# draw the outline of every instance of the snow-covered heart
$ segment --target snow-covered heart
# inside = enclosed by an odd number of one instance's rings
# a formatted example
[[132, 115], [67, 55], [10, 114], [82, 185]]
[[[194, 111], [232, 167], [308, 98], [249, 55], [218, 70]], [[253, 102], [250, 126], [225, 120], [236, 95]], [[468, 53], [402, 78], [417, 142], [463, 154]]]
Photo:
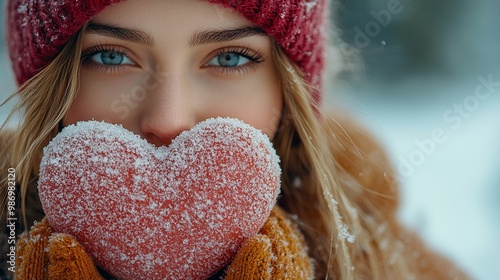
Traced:
[[120, 279], [205, 279], [227, 265], [247, 238], [257, 233], [267, 218], [276, 201], [280, 184], [279, 160], [268, 138], [258, 130], [236, 119], [218, 118], [204, 121], [175, 138], [170, 146], [156, 148], [145, 140], [120, 126], [96, 121], [81, 122], [67, 127], [53, 139], [45, 149], [40, 168], [39, 185], [40, 198], [48, 220], [56, 231], [71, 234], [82, 244], [98, 266]]

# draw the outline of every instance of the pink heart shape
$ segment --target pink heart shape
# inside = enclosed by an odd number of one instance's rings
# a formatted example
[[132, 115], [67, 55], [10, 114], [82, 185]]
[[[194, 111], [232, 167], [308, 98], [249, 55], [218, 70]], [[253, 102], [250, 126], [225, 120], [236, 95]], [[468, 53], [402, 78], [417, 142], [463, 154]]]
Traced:
[[169, 147], [156, 148], [145, 140], [120, 126], [96, 121], [83, 122], [67, 127], [53, 139], [45, 149], [41, 164], [39, 180], [39, 195], [49, 222], [56, 231], [71, 234], [80, 242], [98, 265], [114, 276], [123, 279], [204, 279], [217, 272], [229, 263], [246, 239], [259, 231], [276, 202], [280, 184], [280, 173], [279, 160], [268, 138], [256, 129], [238, 120], [218, 118], [204, 121], [175, 138]]

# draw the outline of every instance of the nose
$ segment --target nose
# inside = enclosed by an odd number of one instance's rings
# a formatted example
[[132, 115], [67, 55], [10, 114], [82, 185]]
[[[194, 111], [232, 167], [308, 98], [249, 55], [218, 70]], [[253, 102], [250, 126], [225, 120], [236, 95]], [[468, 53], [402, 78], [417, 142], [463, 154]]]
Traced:
[[183, 131], [188, 130], [195, 125], [198, 120], [195, 105], [193, 102], [193, 96], [192, 91], [188, 86], [189, 83], [185, 83], [178, 79], [171, 77], [161, 81], [155, 89], [150, 90], [142, 111], [142, 117], [140, 123], [141, 133], [146, 140], [157, 147], [164, 145], [170, 145], [173, 139]]

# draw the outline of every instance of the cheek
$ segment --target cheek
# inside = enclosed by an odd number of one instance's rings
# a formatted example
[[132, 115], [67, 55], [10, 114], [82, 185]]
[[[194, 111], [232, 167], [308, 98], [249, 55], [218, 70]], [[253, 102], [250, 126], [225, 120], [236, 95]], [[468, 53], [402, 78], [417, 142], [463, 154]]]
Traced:
[[250, 124], [259, 129], [271, 139], [273, 139], [276, 133], [282, 116], [283, 104], [283, 95], [280, 86], [269, 85], [271, 86], [254, 89], [258, 97], [251, 111], [249, 111], [247, 117]]
[[130, 100], [132, 96], [132, 90], [136, 82], [137, 78], [129, 75], [126, 77], [117, 77], [103, 78], [101, 74], [83, 70], [80, 76], [80, 88], [77, 94], [76, 98], [64, 119], [64, 125], [73, 124], [79, 121], [95, 119], [96, 120], [103, 120], [112, 123], [124, 123], [124, 112], [131, 114], [134, 109], [136, 109], [138, 104], [131, 104]]
[[225, 98], [218, 98], [219, 115], [224, 115], [237, 118], [259, 129], [272, 140], [277, 131], [282, 114], [283, 106], [283, 97], [281, 85], [274, 71], [267, 71], [262, 71], [246, 79], [221, 86], [224, 87], [224, 94]]
[[255, 109], [250, 116], [255, 122], [253, 126], [261, 130], [271, 139], [273, 139], [277, 131], [282, 115], [284, 101], [283, 100], [283, 96], [281, 84], [273, 66], [269, 66], [266, 70], [262, 72], [259, 78], [253, 83], [252, 88], [256, 97]]

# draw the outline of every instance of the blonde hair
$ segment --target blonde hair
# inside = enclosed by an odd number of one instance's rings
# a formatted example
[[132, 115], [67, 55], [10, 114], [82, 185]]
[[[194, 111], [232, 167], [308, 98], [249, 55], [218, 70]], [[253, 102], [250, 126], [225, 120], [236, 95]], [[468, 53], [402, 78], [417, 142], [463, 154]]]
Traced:
[[[78, 83], [81, 47], [81, 32], [77, 32], [70, 40], [58, 56], [45, 68], [18, 88], [3, 104], [18, 95], [19, 100], [2, 126], [0, 132], [4, 132], [6, 123], [12, 118], [15, 112], [20, 112], [22, 118], [20, 127], [17, 128], [9, 145], [11, 148], [7, 160], [1, 163], [15, 168], [17, 180], [20, 186], [21, 205], [24, 227], [27, 228], [28, 222], [25, 214], [26, 204], [26, 195], [29, 187], [37, 176], [43, 149], [58, 132], [58, 125], [71, 106], [78, 90]], [[5, 202], [1, 200], [2, 210]]]
[[[395, 210], [397, 195], [394, 189], [379, 193], [366, 187], [338, 162], [334, 156], [340, 149], [347, 149], [349, 154], [358, 157], [362, 161], [365, 156], [351, 139], [349, 133], [320, 106], [314, 103], [311, 93], [314, 89], [310, 88], [303, 78], [300, 70], [291, 62], [280, 48], [275, 45], [274, 56], [277, 70], [281, 79], [285, 104], [282, 126], [275, 139], [274, 144], [282, 160], [283, 168], [283, 181], [282, 190], [284, 197], [280, 203], [293, 215], [297, 215], [297, 222], [305, 235], [311, 249], [310, 253], [316, 261], [316, 278], [353, 279], [399, 279], [410, 275], [407, 260], [401, 256], [404, 246], [398, 239], [392, 227], [393, 223], [386, 221], [388, 216]], [[381, 164], [378, 174], [366, 174], [371, 181], [370, 175], [384, 178], [380, 187], [392, 188], [394, 184], [390, 170]], [[338, 127], [334, 129], [325, 123], [332, 123]], [[341, 143], [340, 138], [345, 138], [348, 144]], [[385, 208], [381, 205], [388, 201], [389, 206]]]
[[[298, 68], [290, 61], [281, 49], [275, 43], [273, 53], [274, 60], [281, 79], [285, 103], [285, 107], [279, 130], [274, 140], [275, 146], [282, 160], [283, 174], [282, 198], [279, 203], [293, 215], [304, 233], [311, 249], [310, 254], [316, 262], [316, 277], [350, 279], [359, 278], [382, 279], [395, 277], [394, 266], [388, 267], [390, 250], [384, 251], [379, 249], [381, 240], [377, 239], [376, 214], [378, 210], [376, 205], [362, 202], [352, 203], [353, 190], [345, 187], [350, 175], [346, 173], [332, 155], [337, 141], [332, 132], [323, 125], [326, 116], [318, 104], [314, 103], [311, 96], [312, 89], [308, 86]], [[26, 206], [25, 199], [28, 188], [34, 187], [43, 148], [58, 132], [58, 125], [69, 109], [74, 100], [79, 88], [78, 82], [81, 48], [81, 38], [83, 27], [67, 44], [62, 51], [49, 65], [23, 85], [13, 94], [19, 96], [20, 100], [14, 111], [23, 111], [22, 125], [16, 130], [11, 147], [10, 159], [4, 164], [16, 167], [21, 189], [21, 204], [25, 227], [27, 229]], [[395, 260], [399, 266], [398, 271], [405, 271], [403, 262]], [[357, 209], [364, 209], [362, 214]], [[355, 235], [356, 242], [352, 243]]]
[[[320, 107], [314, 104], [311, 95], [311, 90], [301, 77], [300, 72], [288, 59], [279, 48], [275, 48], [275, 61], [282, 82], [285, 105], [284, 115], [286, 119], [274, 142], [276, 148], [283, 162], [283, 172], [284, 176], [282, 190], [284, 194], [284, 207], [290, 212], [298, 216], [298, 220], [315, 256], [316, 262], [316, 274], [321, 275], [334, 275], [343, 279], [350, 279], [353, 275], [351, 261], [346, 243], [346, 238], [340, 235], [344, 223], [338, 210], [338, 201], [333, 197], [341, 197], [341, 190], [336, 180], [335, 163], [329, 151], [328, 141], [318, 120], [321, 116]], [[343, 200], [341, 204], [346, 204]]]

